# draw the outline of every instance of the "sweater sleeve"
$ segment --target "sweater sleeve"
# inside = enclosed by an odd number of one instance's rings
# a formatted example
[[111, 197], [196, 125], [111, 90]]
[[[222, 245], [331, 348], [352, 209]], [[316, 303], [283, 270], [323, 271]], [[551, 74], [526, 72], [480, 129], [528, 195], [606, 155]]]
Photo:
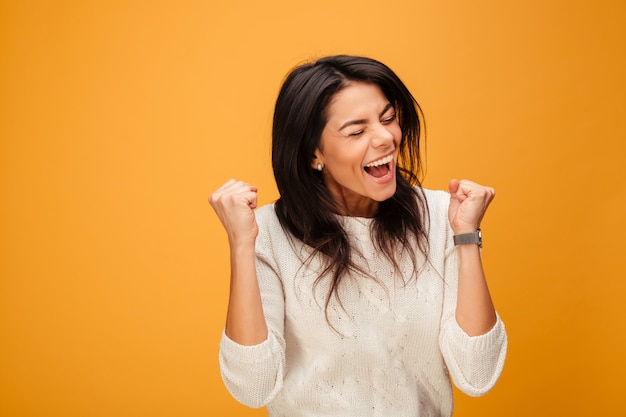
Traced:
[[460, 328], [454, 318], [448, 321], [442, 331], [444, 341], [441, 346], [443, 355], [455, 385], [466, 394], [473, 396], [480, 396], [486, 393], [495, 385], [502, 371], [507, 347], [507, 337], [503, 323], [498, 315], [497, 321], [493, 328], [485, 334], [477, 336], [469, 336]]
[[[507, 348], [507, 337], [504, 325], [500, 317], [496, 312], [497, 320], [494, 326], [485, 334], [476, 336], [468, 336], [457, 323], [455, 316], [458, 286], [458, 263], [456, 251], [452, 239], [453, 232], [446, 218], [444, 274], [444, 307], [443, 311], [440, 338], [440, 348], [454, 384], [463, 392], [471, 396], [480, 396], [488, 392], [496, 383], [503, 369]], [[447, 213], [447, 208], [443, 211]]]
[[283, 335], [284, 321], [284, 294], [278, 272], [278, 268], [272, 255], [272, 245], [268, 235], [266, 225], [260, 225], [260, 232], [256, 244], [256, 268], [265, 319], [268, 327], [268, 336], [266, 340], [257, 345], [251, 346], [240, 345], [232, 340], [223, 332], [220, 344], [219, 360], [221, 375], [227, 389], [236, 400], [250, 407], [261, 407], [269, 403], [282, 388], [285, 365], [285, 343]]

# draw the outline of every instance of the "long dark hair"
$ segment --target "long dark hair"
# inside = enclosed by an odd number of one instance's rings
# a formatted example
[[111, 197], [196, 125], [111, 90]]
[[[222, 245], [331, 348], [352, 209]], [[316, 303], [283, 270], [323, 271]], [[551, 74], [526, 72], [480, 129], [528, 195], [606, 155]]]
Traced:
[[336, 295], [342, 279], [350, 270], [364, 272], [352, 260], [352, 246], [338, 216], [339, 211], [319, 172], [312, 168], [312, 161], [327, 119], [326, 112], [333, 96], [352, 82], [358, 81], [376, 84], [394, 107], [402, 133], [396, 174], [397, 185], [395, 194], [387, 200], [380, 202], [372, 224], [371, 233], [376, 246], [398, 270], [398, 250], [406, 250], [416, 268], [416, 252], [428, 256], [427, 225], [428, 210], [421, 186], [422, 165], [420, 156], [421, 110], [411, 93], [394, 72], [381, 62], [363, 57], [341, 55], [327, 57], [296, 67], [285, 79], [276, 102], [273, 124], [272, 155], [273, 170], [280, 196], [275, 205], [276, 214], [283, 228], [313, 249], [313, 254], [323, 254], [325, 268], [321, 273], [315, 285], [329, 272], [331, 279], [325, 305], [327, 310], [332, 296]]

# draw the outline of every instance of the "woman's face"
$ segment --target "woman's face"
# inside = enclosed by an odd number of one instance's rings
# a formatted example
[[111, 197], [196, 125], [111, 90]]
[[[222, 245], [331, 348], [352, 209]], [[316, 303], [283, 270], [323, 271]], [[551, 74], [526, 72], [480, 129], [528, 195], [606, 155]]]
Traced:
[[374, 84], [359, 82], [354, 82], [335, 94], [327, 109], [327, 123], [324, 127], [312, 166], [316, 170], [318, 162], [323, 164], [323, 176], [325, 183], [341, 210], [341, 214], [364, 217], [373, 217], [378, 207], [378, 202], [383, 201], [393, 196], [396, 190], [396, 165], [402, 132], [396, 118], [395, 110], [380, 88]]

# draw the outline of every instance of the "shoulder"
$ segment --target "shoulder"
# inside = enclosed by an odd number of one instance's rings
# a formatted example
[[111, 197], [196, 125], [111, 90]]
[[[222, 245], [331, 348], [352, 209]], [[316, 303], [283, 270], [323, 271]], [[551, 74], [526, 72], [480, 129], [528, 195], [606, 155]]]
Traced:
[[270, 258], [275, 258], [274, 254], [280, 252], [275, 248], [284, 246], [286, 238], [275, 211], [275, 204], [268, 204], [255, 209], [255, 216], [258, 228], [258, 233], [256, 241], [255, 249], [257, 257]]
[[448, 227], [448, 209], [450, 201], [450, 195], [448, 192], [441, 190], [434, 190], [422, 188], [417, 191], [424, 195], [428, 211], [428, 221], [432, 228], [439, 229], [444, 229]]
[[276, 214], [275, 205], [272, 203], [260, 207], [255, 210], [255, 216], [256, 220], [259, 230], [259, 235], [274, 235], [283, 229]]
[[255, 216], [258, 223], [266, 224], [267, 223], [274, 223], [274, 222], [278, 223], [278, 219], [275, 210], [275, 206], [272, 202], [272, 204], [263, 205], [255, 210]]
[[419, 188], [418, 191], [422, 193], [425, 198], [426, 202], [428, 206], [429, 210], [441, 211], [443, 208], [444, 212], [448, 208], [450, 200], [450, 195], [448, 192], [441, 190], [434, 190], [423, 188]]

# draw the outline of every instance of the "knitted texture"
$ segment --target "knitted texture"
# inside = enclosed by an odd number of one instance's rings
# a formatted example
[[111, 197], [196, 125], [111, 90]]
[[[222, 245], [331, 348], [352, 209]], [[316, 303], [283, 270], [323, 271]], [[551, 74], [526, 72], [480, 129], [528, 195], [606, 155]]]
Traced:
[[451, 377], [459, 389], [472, 396], [482, 395], [492, 388], [500, 375], [506, 355], [507, 339], [504, 326], [499, 316], [493, 328], [484, 335], [469, 337], [458, 325], [455, 319], [458, 266], [447, 214], [450, 195], [442, 191], [424, 190], [429, 208], [429, 260], [418, 259], [417, 269], [406, 254], [399, 254], [399, 272], [376, 250], [370, 236], [371, 218], [340, 217], [355, 249], [354, 261], [375, 278], [351, 274], [339, 286], [340, 303], [331, 297], [327, 318], [324, 310], [328, 279], [314, 286], [323, 265], [318, 256], [307, 261], [312, 250], [289, 235], [281, 228], [272, 204], [256, 210], [259, 233], [256, 243], [258, 280], [269, 333], [267, 340], [256, 346], [241, 346], [222, 334], [219, 359], [222, 377], [229, 392], [239, 401], [251, 407], [266, 406], [270, 417], [303, 417], [313, 416], [346, 417], [382, 416], [386, 417], [451, 416], [453, 407]]

